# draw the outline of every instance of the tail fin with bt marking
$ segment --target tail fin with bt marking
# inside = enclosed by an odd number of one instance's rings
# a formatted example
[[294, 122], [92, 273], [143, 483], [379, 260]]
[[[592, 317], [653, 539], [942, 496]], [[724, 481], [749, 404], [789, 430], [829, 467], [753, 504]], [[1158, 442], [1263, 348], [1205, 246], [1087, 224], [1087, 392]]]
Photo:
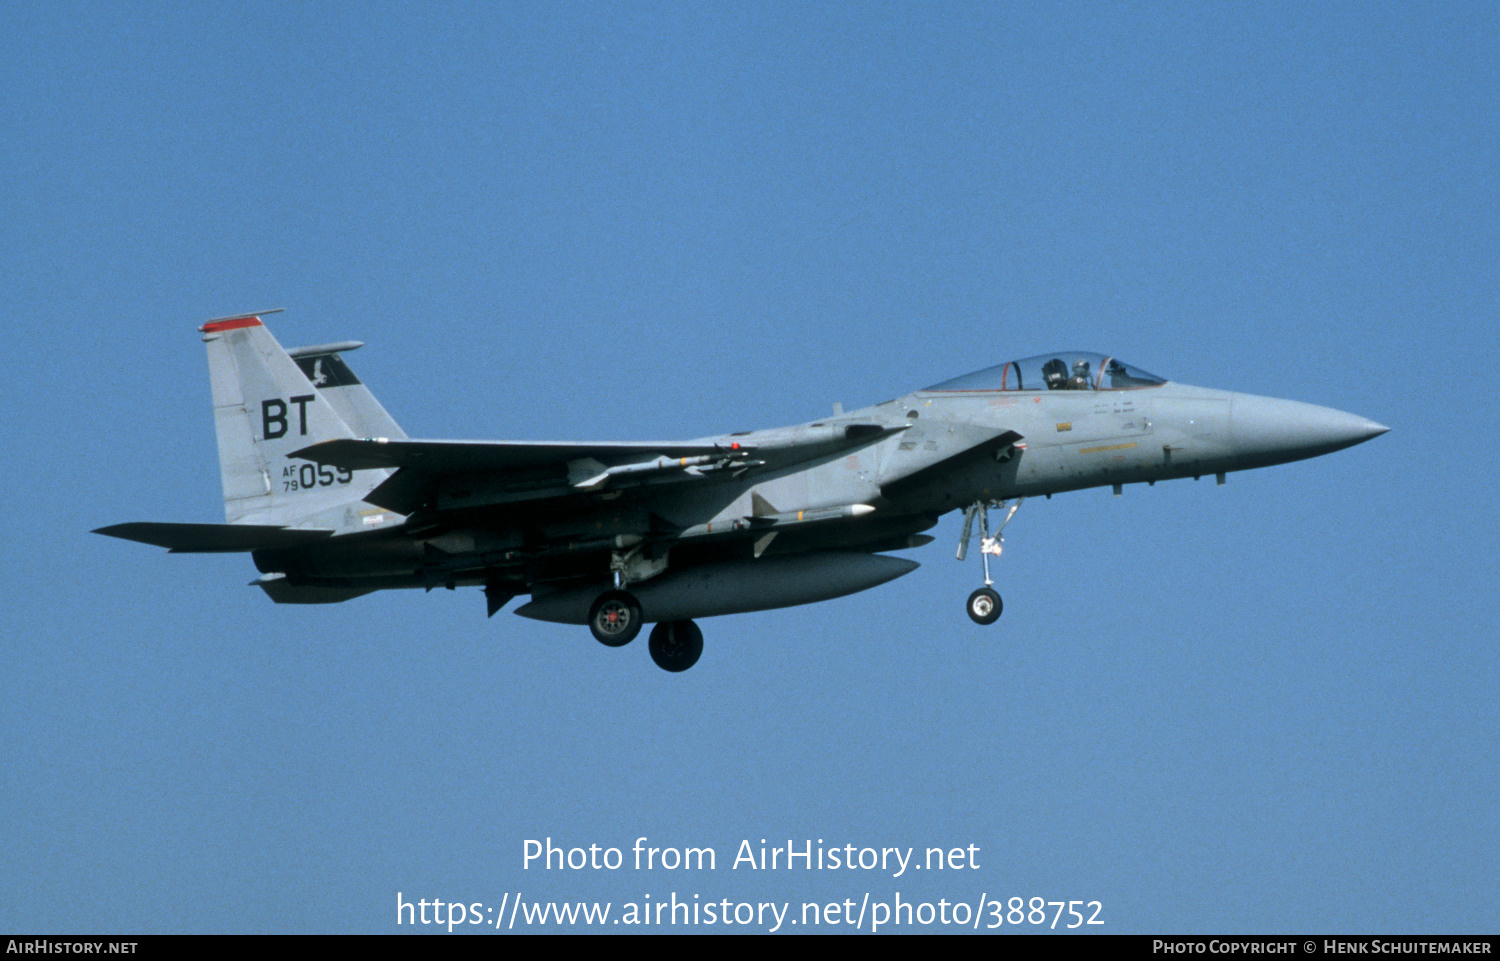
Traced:
[[[302, 349], [295, 358], [280, 346], [257, 315], [242, 315], [209, 321], [200, 328], [207, 348], [226, 515], [228, 523], [285, 526], [310, 524], [335, 530], [358, 528], [360, 499], [391, 473], [381, 469], [353, 471], [290, 458], [286, 455], [319, 441], [357, 437], [345, 417], [360, 420], [360, 427], [399, 431], [387, 413], [339, 359], [338, 351], [352, 348], [347, 343]], [[324, 388], [316, 387], [304, 370], [323, 378]]]

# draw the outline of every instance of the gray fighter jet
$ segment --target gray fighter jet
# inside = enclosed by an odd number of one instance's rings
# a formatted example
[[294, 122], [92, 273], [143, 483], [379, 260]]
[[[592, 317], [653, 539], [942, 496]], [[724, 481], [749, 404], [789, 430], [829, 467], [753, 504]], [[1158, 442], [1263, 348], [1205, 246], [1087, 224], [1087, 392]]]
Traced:
[[[680, 441], [624, 442], [449, 441], [409, 440], [342, 358], [358, 341], [284, 351], [255, 314], [211, 320], [200, 328], [207, 343], [227, 524], [127, 523], [97, 532], [183, 552], [250, 552], [262, 576], [252, 582], [278, 603], [335, 603], [385, 588], [483, 587], [490, 616], [517, 595], [532, 597], [516, 613], [541, 620], [584, 625], [606, 646], [623, 646], [650, 622], [650, 656], [665, 670], [682, 671], [696, 663], [704, 642], [693, 619], [815, 602], [872, 588], [910, 572], [918, 563], [889, 553], [930, 543], [927, 531], [949, 510], [966, 512], [956, 556], [963, 561], [978, 522], [985, 584], [969, 596], [966, 612], [978, 624], [993, 624], [1003, 609], [989, 572], [1004, 528], [1025, 498], [1093, 487], [1212, 475], [1318, 456], [1374, 438], [1388, 428], [1361, 417], [1313, 405], [1172, 383], [1108, 355], [1066, 350], [1004, 363], [862, 409], [792, 426]], [[1005, 511], [992, 532], [989, 511]]]

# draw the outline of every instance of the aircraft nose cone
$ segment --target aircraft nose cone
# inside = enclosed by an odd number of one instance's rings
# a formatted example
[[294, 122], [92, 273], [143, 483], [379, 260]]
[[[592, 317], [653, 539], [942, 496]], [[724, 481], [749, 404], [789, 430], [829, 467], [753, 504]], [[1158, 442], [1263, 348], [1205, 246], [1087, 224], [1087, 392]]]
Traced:
[[1372, 420], [1339, 410], [1286, 400], [1241, 395], [1235, 399], [1231, 416], [1233, 442], [1238, 454], [1271, 463], [1316, 456], [1356, 445], [1387, 432], [1389, 428]]

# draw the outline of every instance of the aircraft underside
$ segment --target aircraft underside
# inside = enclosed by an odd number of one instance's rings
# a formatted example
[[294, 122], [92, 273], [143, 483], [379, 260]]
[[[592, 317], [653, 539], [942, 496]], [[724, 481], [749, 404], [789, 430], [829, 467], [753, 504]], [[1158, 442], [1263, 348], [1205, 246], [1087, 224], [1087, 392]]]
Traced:
[[[532, 619], [589, 626], [596, 639], [609, 646], [621, 646], [634, 638], [644, 623], [656, 623], [651, 655], [663, 668], [676, 671], [692, 666], [702, 648], [702, 636], [693, 619], [786, 607], [832, 599], [878, 586], [914, 570], [919, 563], [880, 552], [920, 546], [932, 539], [920, 533], [936, 524], [935, 516], [913, 515], [811, 531], [779, 532], [771, 538], [752, 530], [697, 542], [621, 535], [607, 548], [576, 550], [564, 542], [557, 546], [479, 530], [454, 532], [424, 541], [401, 536], [401, 529], [335, 539], [316, 548], [254, 551], [254, 561], [265, 575], [256, 582], [278, 603], [321, 603], [349, 599], [380, 589], [483, 587], [491, 616], [513, 598], [531, 595], [514, 613]], [[522, 546], [450, 554], [434, 544], [519, 541]]]

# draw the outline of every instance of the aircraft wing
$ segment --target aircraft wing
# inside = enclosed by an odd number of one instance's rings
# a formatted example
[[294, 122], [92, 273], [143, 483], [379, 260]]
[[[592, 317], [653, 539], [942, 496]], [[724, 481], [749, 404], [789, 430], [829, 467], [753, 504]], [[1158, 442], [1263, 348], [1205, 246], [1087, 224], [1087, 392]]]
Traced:
[[[764, 433], [753, 442], [566, 442], [337, 439], [315, 444], [286, 455], [351, 470], [396, 468], [398, 472], [364, 497], [367, 502], [407, 515], [432, 502], [441, 507], [476, 507], [624, 488], [663, 481], [739, 475], [752, 468], [775, 469], [867, 445], [906, 428], [866, 424], [842, 424], [813, 433]], [[452, 501], [437, 495], [450, 488], [455, 496]]]
[[592, 459], [608, 466], [657, 457], [682, 458], [723, 454], [724, 448], [714, 445], [672, 443], [600, 442], [596, 443], [374, 440], [329, 440], [298, 450], [288, 456], [352, 470], [379, 468], [412, 468], [429, 473], [474, 473], [528, 470]]
[[96, 529], [96, 533], [166, 548], [171, 552], [198, 553], [241, 552], [264, 549], [302, 546], [332, 536], [333, 530], [312, 530], [248, 524], [207, 524], [137, 522], [113, 525]]

